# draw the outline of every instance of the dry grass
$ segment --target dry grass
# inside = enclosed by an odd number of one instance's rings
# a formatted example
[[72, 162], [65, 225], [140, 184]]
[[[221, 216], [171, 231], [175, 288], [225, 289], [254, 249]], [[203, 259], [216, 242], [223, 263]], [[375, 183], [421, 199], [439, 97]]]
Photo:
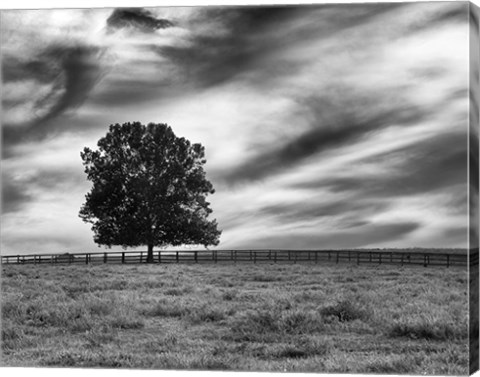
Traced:
[[354, 373], [468, 374], [468, 321], [467, 272], [460, 269], [401, 268], [384, 266], [256, 265], [160, 265], [2, 266], [2, 363], [6, 366], [57, 366], [179, 369], [201, 369]]

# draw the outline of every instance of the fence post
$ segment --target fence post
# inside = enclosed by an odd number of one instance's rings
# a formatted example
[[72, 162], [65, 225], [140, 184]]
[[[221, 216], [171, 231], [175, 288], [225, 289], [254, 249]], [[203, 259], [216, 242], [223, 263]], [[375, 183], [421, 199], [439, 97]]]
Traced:
[[428, 255], [424, 254], [424, 267], [427, 267], [427, 256]]
[[291, 258], [291, 252], [292, 251], [288, 250], [288, 259], [290, 262]]
[[198, 251], [194, 251], [194, 255], [195, 263], [198, 263]]
[[126, 263], [125, 262], [125, 252], [122, 252], [122, 264]]
[[277, 263], [277, 251], [275, 251], [274, 254], [274, 263]]
[[369, 252], [369, 262], [372, 263], [372, 252]]
[[360, 252], [357, 251], [357, 265], [361, 264], [360, 263]]
[[69, 254], [69, 259], [68, 257], [69, 263], [70, 264], [71, 264], [73, 260], [73, 255], [71, 254]]
[[449, 268], [450, 256], [451, 255], [447, 254], [447, 268]]
[[349, 249], [348, 254], [348, 259], [350, 263], [351, 260], [351, 252]]
[[213, 250], [214, 261], [216, 265], [217, 262], [217, 254], [216, 250]]
[[20, 257], [21, 256], [17, 255], [17, 264], [21, 263], [20, 262]]
[[404, 255], [402, 252], [401, 257], [401, 266], [403, 266], [404, 262]]
[[180, 252], [176, 251], [176, 263], [179, 263], [179, 253]]
[[317, 250], [313, 253], [315, 253], [315, 264], [319, 263], [318, 262], [318, 251]]
[[160, 265], [161, 263], [161, 252], [159, 249], [158, 254], [158, 261]]
[[390, 257], [390, 262], [393, 263], [393, 252], [391, 252]]
[[85, 254], [85, 262], [87, 265], [89, 261], [88, 258], [88, 254]]
[[330, 251], [328, 251], [328, 259], [330, 262], [331, 256]]
[[339, 261], [339, 253], [337, 250], [336, 255], [336, 262], [338, 265]]
[[255, 265], [256, 261], [256, 251], [253, 251], [253, 257], [254, 259], [253, 260]]
[[294, 255], [294, 264], [298, 263], [297, 262], [297, 252], [295, 252]]
[[140, 263], [144, 262], [143, 261], [143, 252], [141, 252], [140, 257]]
[[107, 254], [105, 251], [104, 256], [104, 263], [107, 263]]
[[382, 254], [380, 251], [379, 256], [379, 264], [382, 264]]

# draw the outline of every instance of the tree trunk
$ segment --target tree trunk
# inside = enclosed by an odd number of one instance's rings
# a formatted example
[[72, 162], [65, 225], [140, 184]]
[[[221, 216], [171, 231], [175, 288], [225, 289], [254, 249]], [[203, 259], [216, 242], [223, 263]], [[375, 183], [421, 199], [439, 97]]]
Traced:
[[152, 263], [154, 262], [153, 249], [153, 244], [149, 244], [148, 247], [148, 251], [147, 258], [146, 262], [148, 263]]

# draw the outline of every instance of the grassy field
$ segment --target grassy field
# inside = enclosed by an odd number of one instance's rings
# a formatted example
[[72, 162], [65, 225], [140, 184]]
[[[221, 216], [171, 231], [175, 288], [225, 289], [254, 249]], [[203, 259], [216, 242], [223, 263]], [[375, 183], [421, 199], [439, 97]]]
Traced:
[[468, 322], [467, 271], [459, 268], [440, 268], [338, 265], [179, 265], [18, 266], [2, 266], [2, 365], [7, 366], [46, 366], [181, 369], [208, 369], [254, 371], [276, 371], [401, 374], [468, 374]]

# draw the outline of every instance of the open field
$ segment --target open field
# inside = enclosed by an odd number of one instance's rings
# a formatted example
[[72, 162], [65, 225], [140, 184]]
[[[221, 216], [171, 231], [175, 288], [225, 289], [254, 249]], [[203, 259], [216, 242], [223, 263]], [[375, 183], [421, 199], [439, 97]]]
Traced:
[[2, 267], [2, 365], [7, 366], [43, 366], [199, 369], [356, 373], [468, 374], [468, 277], [466, 268], [438, 268], [356, 265], [271, 264], [165, 265], [9, 265]]

